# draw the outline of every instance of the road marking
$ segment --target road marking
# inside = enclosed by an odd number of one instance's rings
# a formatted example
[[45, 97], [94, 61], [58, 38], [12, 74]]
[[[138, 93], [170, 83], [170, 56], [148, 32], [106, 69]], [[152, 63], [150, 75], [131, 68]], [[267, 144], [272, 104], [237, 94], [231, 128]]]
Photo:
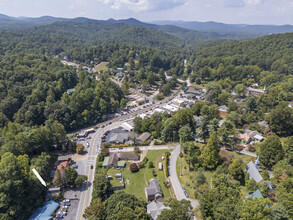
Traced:
[[[89, 168], [88, 174], [87, 178], [86, 189], [84, 200], [83, 205], [81, 212], [81, 216], [80, 220], [82, 220], [83, 216], [84, 206], [85, 208], [85, 203], [87, 195], [88, 187], [88, 183], [90, 175], [90, 173], [91, 169]], [[91, 157], [92, 159], [93, 150], [95, 146], [95, 144], [92, 145], [91, 153]], [[93, 141], [93, 143], [95, 143], [99, 133], [99, 131]]]

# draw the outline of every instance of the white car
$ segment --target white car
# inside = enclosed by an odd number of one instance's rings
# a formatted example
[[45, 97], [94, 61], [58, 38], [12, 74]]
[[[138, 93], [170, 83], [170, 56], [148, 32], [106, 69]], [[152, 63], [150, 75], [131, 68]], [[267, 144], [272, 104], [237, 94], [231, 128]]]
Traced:
[[70, 200], [68, 199], [64, 199], [63, 202], [66, 203], [70, 202]]
[[88, 149], [89, 146], [89, 143], [87, 141], [86, 145]]

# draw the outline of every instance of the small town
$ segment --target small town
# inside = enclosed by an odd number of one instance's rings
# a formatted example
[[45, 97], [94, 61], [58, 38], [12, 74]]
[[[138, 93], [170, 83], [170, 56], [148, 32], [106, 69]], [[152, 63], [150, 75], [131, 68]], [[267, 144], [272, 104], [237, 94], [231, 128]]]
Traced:
[[293, 30], [292, 15], [293, 5], [291, 0], [274, 1], [252, 0], [196, 0], [120, 0], [34, 1], [0, 1], [0, 220], [293, 220]]

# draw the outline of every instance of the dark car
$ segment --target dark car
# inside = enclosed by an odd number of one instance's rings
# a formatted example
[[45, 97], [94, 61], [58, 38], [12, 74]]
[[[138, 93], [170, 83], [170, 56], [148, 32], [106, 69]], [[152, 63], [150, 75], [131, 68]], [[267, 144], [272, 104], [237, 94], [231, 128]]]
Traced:
[[186, 198], [189, 198], [189, 196], [186, 192], [185, 194]]
[[184, 187], [182, 187], [183, 191], [186, 192], [186, 188]]
[[91, 165], [91, 169], [93, 169], [93, 165]]

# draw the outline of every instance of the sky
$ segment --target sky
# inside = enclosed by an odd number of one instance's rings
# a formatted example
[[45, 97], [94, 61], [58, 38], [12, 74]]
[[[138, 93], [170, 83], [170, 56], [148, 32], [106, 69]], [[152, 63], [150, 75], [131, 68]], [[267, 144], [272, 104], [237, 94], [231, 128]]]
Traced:
[[142, 21], [169, 20], [204, 21], [213, 21], [232, 24], [275, 24], [279, 25], [286, 24], [293, 24], [293, 0], [0, 0], [0, 14], [4, 14], [15, 17], [25, 16], [26, 17], [38, 17], [46, 15], [69, 18], [80, 17], [86, 17], [101, 20], [105, 20], [110, 18], [119, 19], [123, 19], [132, 17]]

